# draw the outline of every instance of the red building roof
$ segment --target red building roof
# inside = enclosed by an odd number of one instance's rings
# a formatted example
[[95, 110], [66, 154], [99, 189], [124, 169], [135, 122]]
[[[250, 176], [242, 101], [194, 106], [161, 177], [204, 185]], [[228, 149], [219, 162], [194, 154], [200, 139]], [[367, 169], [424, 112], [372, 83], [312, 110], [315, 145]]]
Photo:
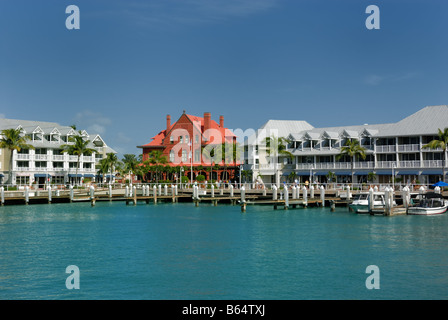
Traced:
[[[185, 111], [176, 122], [171, 125], [171, 116], [167, 114], [166, 123], [166, 128], [153, 137], [151, 142], [138, 147], [143, 149], [143, 161], [147, 160], [151, 151], [158, 150], [169, 160], [170, 158], [170, 152], [176, 144], [181, 143], [185, 144], [192, 142], [196, 149], [202, 146], [226, 143], [236, 143], [236, 135], [230, 130], [224, 127], [224, 117], [220, 116], [219, 124], [211, 119], [211, 114], [207, 112], [201, 117], [186, 114]], [[193, 161], [195, 165], [205, 164], [201, 161]], [[189, 165], [191, 160], [188, 160], [181, 165]], [[184, 140], [188, 137], [188, 141]], [[174, 139], [170, 136], [173, 135]], [[179, 165], [177, 162], [175, 165]]]

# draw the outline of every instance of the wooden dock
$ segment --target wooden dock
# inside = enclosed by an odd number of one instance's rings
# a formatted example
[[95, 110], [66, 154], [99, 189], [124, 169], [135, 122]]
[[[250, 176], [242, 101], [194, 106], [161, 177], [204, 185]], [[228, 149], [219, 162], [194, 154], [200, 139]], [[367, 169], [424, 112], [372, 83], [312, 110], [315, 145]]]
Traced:
[[[335, 207], [348, 207], [352, 200], [340, 197], [338, 191], [325, 190], [325, 197], [321, 197], [320, 191], [315, 192], [313, 198], [307, 197], [291, 198], [281, 192], [275, 193], [271, 190], [248, 190], [230, 189], [202, 190], [195, 199], [193, 189], [184, 189], [178, 190], [173, 188], [155, 189], [144, 188], [138, 189], [134, 187], [132, 191], [128, 188], [112, 189], [103, 188], [96, 190], [92, 189], [70, 190], [37, 190], [1, 191], [1, 205], [23, 205], [45, 203], [69, 203], [90, 202], [93, 207], [97, 202], [110, 201], [119, 201], [124, 202], [128, 205], [136, 205], [142, 202], [149, 204], [156, 204], [160, 202], [193, 202], [198, 207], [201, 203], [216, 206], [221, 203], [241, 206], [241, 211], [245, 212], [248, 206], [262, 205], [284, 210], [317, 206], [329, 207], [331, 211], [335, 211]], [[405, 208], [396, 205], [389, 215], [406, 214]], [[385, 214], [383, 210], [378, 210], [371, 214]]]

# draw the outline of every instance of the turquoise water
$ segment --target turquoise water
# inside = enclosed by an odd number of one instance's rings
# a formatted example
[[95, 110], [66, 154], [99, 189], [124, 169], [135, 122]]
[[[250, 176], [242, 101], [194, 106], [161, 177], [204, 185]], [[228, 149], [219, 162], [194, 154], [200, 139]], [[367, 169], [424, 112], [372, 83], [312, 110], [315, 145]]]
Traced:
[[[127, 206], [122, 202], [98, 202], [94, 208], [89, 203], [18, 206], [0, 207], [0, 299], [246, 299], [448, 299], [448, 216], [427, 217], [411, 216], [381, 217], [349, 213], [346, 208], [337, 208], [337, 212], [330, 212], [329, 208], [315, 208], [273, 211], [270, 206], [249, 206], [243, 215], [238, 206], [220, 205], [216, 207], [205, 204], [196, 207], [192, 204], [168, 204]], [[65, 282], [68, 275], [65, 271], [68, 265], [77, 265], [80, 271], [80, 289], [67, 290]], [[368, 265], [377, 265], [380, 272], [380, 289], [367, 290], [365, 282], [368, 276], [365, 271]]]

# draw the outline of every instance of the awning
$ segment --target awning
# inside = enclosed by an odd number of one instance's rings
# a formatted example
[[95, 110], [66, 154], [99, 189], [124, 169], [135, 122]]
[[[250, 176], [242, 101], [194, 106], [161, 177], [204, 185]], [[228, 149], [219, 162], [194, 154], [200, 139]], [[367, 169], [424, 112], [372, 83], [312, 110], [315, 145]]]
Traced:
[[378, 171], [373, 172], [377, 175], [388, 175], [392, 176], [392, 172], [391, 170], [383, 171], [380, 170]]
[[68, 176], [69, 178], [74, 177], [83, 177], [83, 174], [68, 174]]
[[300, 176], [310, 176], [310, 171], [306, 171], [308, 172], [297, 172], [297, 175]]
[[84, 174], [84, 177], [92, 178], [96, 176], [93, 174]]
[[328, 173], [328, 171], [319, 171], [317, 172], [313, 172], [313, 175], [318, 176], [326, 176]]
[[421, 173], [417, 170], [398, 170], [397, 175], [418, 175]]
[[49, 174], [44, 174], [38, 173], [40, 174], [34, 174], [34, 176], [38, 178], [42, 177], [47, 178], [52, 176]]
[[362, 175], [367, 175], [372, 171], [357, 171], [353, 174], [357, 176]]
[[423, 175], [442, 175], [442, 170], [424, 170], [420, 173]]
[[281, 175], [284, 176], [288, 176], [292, 173], [290, 172], [285, 172]]
[[351, 171], [335, 171], [335, 174], [340, 176], [345, 175], [351, 175]]

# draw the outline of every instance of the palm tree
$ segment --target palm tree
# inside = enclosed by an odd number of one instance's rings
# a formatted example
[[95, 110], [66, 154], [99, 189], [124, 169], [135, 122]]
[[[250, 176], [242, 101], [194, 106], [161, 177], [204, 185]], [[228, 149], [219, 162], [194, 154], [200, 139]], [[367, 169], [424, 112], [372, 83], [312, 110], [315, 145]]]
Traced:
[[443, 181], [445, 181], [445, 177], [446, 173], [445, 171], [446, 163], [446, 155], [448, 140], [448, 127], [443, 130], [439, 129], [438, 130], [438, 137], [422, 147], [422, 148], [436, 150], [434, 149], [439, 149], [439, 148], [443, 150], [444, 163], [443, 164]]
[[17, 129], [5, 129], [1, 131], [0, 148], [8, 149], [10, 152], [9, 166], [9, 170], [8, 179], [6, 183], [8, 184], [12, 183], [13, 154], [14, 149], [19, 152], [23, 149], [35, 149], [32, 145], [26, 143], [29, 137], [23, 135], [23, 131], [22, 127]]
[[112, 180], [113, 172], [119, 169], [120, 169], [120, 164], [121, 164], [116, 154], [112, 153], [107, 153], [106, 156], [106, 158], [104, 159], [109, 170], [110, 174], [109, 184], [110, 184]]
[[96, 166], [97, 170], [97, 174], [102, 176], [104, 177], [109, 171], [109, 165], [106, 158], [103, 158], [98, 162]]
[[78, 172], [80, 164], [80, 159], [81, 155], [95, 153], [96, 151], [95, 149], [87, 147], [89, 146], [90, 140], [84, 140], [84, 139], [80, 134], [78, 135], [70, 136], [69, 141], [69, 142], [73, 142], [73, 144], [66, 144], [61, 146], [62, 150], [70, 155], [76, 155], [77, 157], [77, 165], [76, 169], [75, 180], [78, 176]]
[[371, 183], [374, 181], [375, 181], [376, 177], [376, 173], [374, 172], [369, 172], [367, 176], [367, 181]]
[[166, 164], [168, 161], [166, 157], [166, 156], [163, 155], [161, 151], [157, 151], [155, 150], [150, 153], [148, 162], [154, 165], [154, 168], [156, 172], [156, 181], [158, 184], [158, 173], [161, 168], [162, 170], [162, 165]]
[[294, 171], [292, 171], [288, 176], [288, 177], [292, 183], [294, 183], [296, 178], [297, 178], [297, 173]]
[[350, 158], [351, 168], [351, 181], [353, 184], [354, 178], [354, 160], [356, 157], [360, 157], [363, 159], [367, 158], [366, 157], [366, 150], [364, 147], [360, 146], [359, 140], [355, 139], [347, 139], [345, 146], [342, 147], [340, 153], [336, 157], [337, 160], [341, 159], [342, 157], [347, 156]]
[[127, 171], [131, 178], [131, 174], [133, 174], [137, 173], [138, 169], [138, 165], [139, 163], [135, 155], [133, 154], [124, 154], [123, 157], [122, 161], [124, 165], [124, 170], [126, 173]]
[[336, 176], [334, 172], [331, 171], [330, 170], [326, 176], [327, 180], [329, 183], [337, 181], [336, 180]]
[[270, 136], [272, 137], [266, 137], [264, 140], [267, 149], [266, 151], [268, 156], [270, 156], [272, 151], [279, 156], [281, 155], [286, 156], [292, 160], [293, 159], [293, 155], [291, 152], [287, 151], [287, 146], [290, 142], [291, 141], [284, 137], [277, 137], [274, 135]]
[[[271, 150], [274, 154], [272, 156], [276, 155], [277, 157], [282, 156], [280, 155], [286, 156], [291, 160], [293, 160], [293, 155], [291, 152], [287, 151], [287, 146], [290, 142], [291, 141], [284, 137], [277, 137], [274, 135], [270, 136], [272, 137], [267, 137], [263, 140], [266, 146], [266, 152], [268, 156], [271, 156]], [[279, 179], [275, 178], [279, 181], [276, 182], [278, 187], [280, 183]], [[277, 174], [274, 175], [277, 177]]]

